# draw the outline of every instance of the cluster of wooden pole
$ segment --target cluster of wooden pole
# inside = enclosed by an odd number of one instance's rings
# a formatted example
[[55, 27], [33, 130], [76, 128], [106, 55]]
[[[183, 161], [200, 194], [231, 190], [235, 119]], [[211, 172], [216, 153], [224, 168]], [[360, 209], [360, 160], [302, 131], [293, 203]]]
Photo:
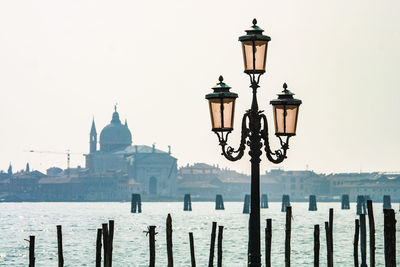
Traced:
[[224, 204], [222, 195], [218, 194], [216, 196], [216, 202], [215, 200], [216, 207], [215, 205], [216, 210], [224, 210]]
[[131, 213], [140, 213], [142, 212], [141, 201], [141, 195], [139, 194], [132, 194], [131, 203]]
[[[172, 230], [172, 219], [170, 214], [168, 214], [166, 222], [166, 231], [167, 251], [168, 267], [174, 267], [173, 258], [173, 253]], [[155, 230], [156, 226], [149, 226], [147, 231], [144, 232], [149, 235], [150, 258], [149, 259], [149, 267], [154, 267], [156, 262], [155, 243], [155, 235], [158, 233]], [[212, 226], [210, 249], [209, 260], [208, 267], [214, 267], [215, 242], [217, 235], [217, 223], [213, 221]], [[222, 267], [222, 251], [223, 230], [224, 226], [218, 226], [218, 232], [217, 255], [217, 266]], [[196, 266], [195, 254], [193, 233], [189, 232], [190, 255], [191, 259], [191, 266], [194, 267]]]
[[190, 194], [185, 194], [184, 197], [184, 211], [192, 211], [191, 196]]
[[348, 194], [343, 194], [345, 195], [342, 195], [341, 205], [341, 209], [343, 210], [350, 209], [350, 205], [349, 196]]
[[109, 220], [109, 224], [105, 223], [102, 224], [102, 228], [98, 228], [97, 230], [96, 249], [96, 267], [100, 267], [101, 265], [101, 260], [102, 236], [103, 238], [103, 253], [104, 267], [111, 267], [112, 265], [112, 253], [113, 249], [114, 227], [114, 222], [113, 220]]
[[[370, 267], [375, 267], [375, 226], [372, 200], [367, 200], [367, 212], [359, 215], [359, 219], [355, 219], [354, 249], [353, 247], [354, 267], [367, 267], [367, 258], [366, 213], [369, 221], [369, 241]], [[110, 220], [108, 224], [106, 223], [102, 224], [102, 228], [97, 229], [96, 252], [96, 267], [102, 266], [102, 237], [103, 239], [103, 253], [104, 267], [112, 267], [112, 261], [113, 242], [114, 232], [114, 221]], [[384, 209], [384, 240], [385, 262], [386, 267], [396, 267], [396, 223], [395, 214], [393, 209]], [[327, 254], [327, 267], [333, 267], [333, 208], [329, 209], [329, 220], [325, 222]], [[291, 233], [292, 207], [290, 205], [285, 207], [286, 216], [285, 231], [285, 266], [290, 267]], [[265, 266], [271, 267], [272, 220], [267, 218], [267, 225], [265, 229]], [[166, 222], [166, 235], [167, 247], [168, 267], [173, 267], [172, 217], [168, 214]], [[150, 257], [149, 262], [150, 267], [155, 267], [155, 244], [156, 226], [149, 226], [146, 232], [149, 236]], [[320, 241], [320, 225], [314, 225], [314, 266], [319, 267]], [[212, 226], [210, 246], [209, 260], [208, 267], [214, 266], [214, 260], [215, 242], [217, 235], [217, 223], [213, 221]], [[64, 267], [62, 232], [62, 226], [57, 224], [58, 267]], [[218, 267], [222, 267], [222, 252], [223, 226], [218, 226], [217, 263]], [[28, 241], [29, 243], [29, 267], [35, 267], [35, 236], [30, 236]], [[189, 238], [190, 246], [191, 266], [196, 267], [193, 232], [189, 232]], [[359, 264], [359, 243], [361, 248], [361, 264]], [[362, 202], [365, 198], [361, 196], [363, 198], [357, 198], [362, 208]], [[281, 204], [283, 208], [284, 200]]]
[[269, 207], [268, 202], [268, 195], [266, 194], [262, 194], [261, 197], [261, 203], [260, 208], [267, 208]]
[[314, 195], [310, 195], [309, 198], [309, 209], [307, 210], [312, 211], [317, 211], [317, 205], [316, 196]]

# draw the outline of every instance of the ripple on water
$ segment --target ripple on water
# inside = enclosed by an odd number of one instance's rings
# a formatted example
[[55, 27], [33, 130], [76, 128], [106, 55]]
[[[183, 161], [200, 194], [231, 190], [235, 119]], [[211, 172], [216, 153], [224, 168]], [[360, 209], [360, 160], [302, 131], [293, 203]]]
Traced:
[[[156, 237], [156, 266], [163, 266], [167, 265], [165, 231], [166, 215], [171, 212], [173, 227], [173, 246], [175, 266], [190, 266], [190, 256], [188, 232], [193, 232], [197, 266], [207, 266], [211, 231], [213, 220], [224, 226], [223, 249], [223, 259], [225, 267], [246, 266], [247, 256], [248, 215], [240, 213], [244, 205], [240, 202], [225, 202], [225, 211], [215, 211], [215, 204], [211, 202], [193, 202], [193, 212], [184, 212], [182, 203], [153, 203], [143, 203], [143, 214], [130, 214], [130, 203], [2, 203], [0, 221], [0, 238], [8, 242], [0, 242], [0, 266], [26, 266], [28, 258], [28, 243], [23, 239], [28, 239], [30, 235], [36, 235], [36, 258], [37, 266], [56, 266], [57, 258], [56, 225], [60, 223], [63, 227], [64, 258], [67, 266], [93, 266], [95, 259], [95, 247], [97, 232], [101, 225], [111, 219], [115, 220], [114, 248], [113, 261], [115, 266], [148, 266], [149, 251], [148, 246], [148, 236], [144, 233], [149, 225], [156, 225], [159, 233]], [[334, 207], [334, 260], [336, 266], [353, 266], [352, 245], [354, 232], [355, 204], [352, 210], [340, 210], [340, 203], [318, 203], [318, 212], [308, 212], [308, 203], [292, 203], [293, 211], [291, 253], [292, 266], [311, 266], [313, 261], [313, 234], [314, 224], [320, 224], [321, 263], [326, 263], [326, 246], [324, 222], [328, 220], [329, 208]], [[265, 219], [272, 218], [272, 262], [277, 266], [284, 266], [285, 214], [280, 211], [281, 203], [270, 203], [270, 208], [261, 210], [262, 255], [264, 252], [264, 235]], [[375, 212], [376, 234], [376, 254], [377, 266], [384, 266], [383, 247], [383, 217], [381, 212]], [[375, 204], [374, 209], [381, 210], [381, 204]], [[400, 239], [398, 235], [396, 248], [400, 248]]]

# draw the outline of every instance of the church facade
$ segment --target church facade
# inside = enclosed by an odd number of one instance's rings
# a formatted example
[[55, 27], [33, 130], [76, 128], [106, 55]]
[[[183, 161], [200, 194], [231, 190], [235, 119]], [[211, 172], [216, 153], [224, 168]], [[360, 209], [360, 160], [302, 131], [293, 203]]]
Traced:
[[94, 120], [93, 120], [90, 133], [90, 138], [89, 153], [85, 155], [86, 159], [86, 167], [88, 175], [97, 176], [102, 176], [111, 172], [119, 172], [130, 181], [134, 180], [137, 185], [137, 192], [131, 193], [138, 193], [152, 197], [172, 197], [176, 195], [177, 181], [177, 159], [172, 156], [170, 150], [166, 152], [155, 148], [155, 145], [151, 146], [141, 145], [132, 145], [132, 135], [126, 122], [122, 124], [116, 106], [110, 124], [104, 127], [100, 133], [99, 143], [96, 128]]

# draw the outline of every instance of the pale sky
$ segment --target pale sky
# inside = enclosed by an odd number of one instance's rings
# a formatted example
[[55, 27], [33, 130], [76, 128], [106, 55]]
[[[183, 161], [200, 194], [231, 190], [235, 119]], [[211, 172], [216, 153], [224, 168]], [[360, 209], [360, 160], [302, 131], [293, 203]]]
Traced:
[[[89, 130], [94, 116], [98, 133], [110, 122], [114, 104], [118, 102], [118, 110], [123, 121], [126, 117], [133, 136], [133, 144], [148, 145], [155, 143], [157, 148], [167, 151], [170, 144], [180, 166], [197, 162], [203, 162], [249, 173], [250, 165], [248, 156], [237, 162], [230, 162], [221, 156], [216, 135], [212, 133], [207, 102], [204, 97], [216, 83], [220, 73], [239, 96], [236, 110], [235, 129], [229, 142], [237, 147], [240, 134], [238, 125], [245, 110], [250, 107], [251, 94], [248, 77], [244, 74], [240, 44], [237, 40], [251, 24], [252, 18], [257, 18], [259, 26], [272, 38], [267, 57], [267, 72], [261, 79], [259, 94], [259, 106], [266, 111], [272, 129], [272, 109], [269, 102], [280, 90], [284, 81], [302, 102], [299, 116], [297, 136], [291, 139], [287, 160], [282, 165], [273, 165], [263, 156], [261, 171], [279, 167], [288, 170], [310, 169], [321, 173], [372, 171], [400, 171], [400, 90], [400, 1], [356, 1], [350, 0], [322, 1], [318, 0], [298, 1], [260, 1], [204, 0], [200, 1], [166, 0], [128, 1], [114, 0], [104, 1], [0, 0], [0, 123], [0, 170], [6, 171], [11, 161], [15, 170], [23, 169], [28, 161], [32, 169], [43, 170], [51, 166], [66, 167], [66, 155], [25, 153], [30, 149], [61, 152], [69, 149], [74, 153], [87, 153], [89, 148]], [[72, 154], [71, 166], [84, 165], [84, 156]]]

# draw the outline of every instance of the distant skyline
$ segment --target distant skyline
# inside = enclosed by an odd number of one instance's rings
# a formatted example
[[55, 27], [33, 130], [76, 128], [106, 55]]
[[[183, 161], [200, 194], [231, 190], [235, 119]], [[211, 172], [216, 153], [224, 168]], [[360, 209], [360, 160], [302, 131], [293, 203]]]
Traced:
[[[251, 24], [252, 18], [257, 18], [258, 24], [271, 38], [267, 58], [267, 71], [260, 80], [259, 107], [265, 110], [269, 119], [271, 145], [278, 145], [273, 134], [272, 108], [269, 103], [281, 90], [284, 81], [302, 102], [300, 111], [296, 137], [291, 138], [288, 158], [283, 164], [273, 165], [263, 158], [261, 172], [274, 168], [289, 170], [313, 170], [320, 173], [345, 172], [400, 171], [399, 153], [400, 149], [400, 30], [400, 1], [319, 1], [315, 0], [278, 2], [261, 0], [248, 3], [224, 0], [220, 1], [114, 1], [75, 0], [66, 2], [44, 0], [34, 1], [0, 1], [0, 124], [0, 170], [6, 171], [11, 161], [14, 171], [24, 169], [28, 161], [31, 168], [43, 171], [52, 166], [67, 168], [66, 155], [29, 153], [23, 151], [36, 150], [63, 152], [70, 148], [72, 153], [87, 153], [89, 149], [89, 131], [94, 116], [98, 133], [110, 122], [115, 102], [123, 122], [126, 118], [132, 134], [133, 145], [155, 145], [166, 152], [169, 144], [179, 166], [201, 162], [217, 165], [250, 174], [249, 156], [237, 162], [230, 162], [221, 157], [216, 135], [212, 133], [207, 103], [204, 97], [216, 83], [219, 75], [223, 75], [226, 81], [239, 96], [237, 100], [235, 126], [230, 143], [236, 147], [239, 142], [239, 123], [245, 110], [249, 108], [251, 99], [248, 79], [244, 73], [240, 43], [236, 40]], [[84, 165], [84, 156], [71, 154], [71, 166]]]

